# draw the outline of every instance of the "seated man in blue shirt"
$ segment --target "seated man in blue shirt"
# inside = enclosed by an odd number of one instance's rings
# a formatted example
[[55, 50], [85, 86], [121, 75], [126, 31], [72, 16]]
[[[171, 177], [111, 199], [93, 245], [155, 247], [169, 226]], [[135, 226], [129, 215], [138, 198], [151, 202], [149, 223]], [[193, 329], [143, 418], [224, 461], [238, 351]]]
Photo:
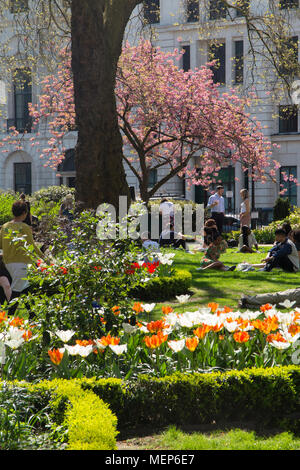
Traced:
[[270, 251], [267, 258], [263, 260], [266, 264], [262, 271], [271, 271], [274, 267], [278, 267], [282, 268], [285, 272], [296, 272], [299, 268], [299, 258], [297, 250], [295, 245], [287, 236], [283, 228], [275, 230], [275, 238], [276, 244]]

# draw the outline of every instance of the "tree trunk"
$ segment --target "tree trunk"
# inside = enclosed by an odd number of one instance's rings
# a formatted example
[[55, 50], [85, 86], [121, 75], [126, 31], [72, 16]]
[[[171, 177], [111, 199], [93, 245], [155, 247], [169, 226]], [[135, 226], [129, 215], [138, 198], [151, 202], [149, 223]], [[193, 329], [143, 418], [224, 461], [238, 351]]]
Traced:
[[75, 109], [78, 133], [78, 139], [75, 151], [77, 201], [82, 202], [85, 208], [95, 208], [103, 202], [111, 203], [117, 210], [120, 195], [126, 195], [130, 200], [130, 195], [122, 160], [122, 140], [118, 125], [115, 95], [115, 82], [117, 65], [121, 50], [124, 32], [130, 16], [134, 8], [141, 1], [135, 0], [72, 0], [71, 5], [72, 19], [71, 23], [72, 43], [72, 67], [74, 83], [74, 91]]

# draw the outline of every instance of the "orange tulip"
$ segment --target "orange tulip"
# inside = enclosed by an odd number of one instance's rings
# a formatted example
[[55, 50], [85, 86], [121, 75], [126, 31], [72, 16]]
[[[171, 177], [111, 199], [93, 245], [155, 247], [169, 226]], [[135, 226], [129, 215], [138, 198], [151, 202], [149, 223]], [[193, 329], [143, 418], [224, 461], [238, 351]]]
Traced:
[[103, 336], [100, 340], [100, 341], [104, 346], [111, 345], [118, 345], [120, 341], [120, 338], [116, 337], [112, 337], [109, 333], [107, 336]]
[[132, 308], [135, 312], [137, 314], [138, 314], [144, 311], [144, 308], [143, 308], [141, 303], [139, 302], [135, 302]]
[[210, 308], [212, 313], [214, 313], [217, 309], [219, 305], [218, 303], [212, 302], [210, 303], [208, 303], [208, 307]]
[[266, 338], [267, 342], [277, 341], [280, 342], [287, 342], [282, 335], [278, 332], [275, 334], [269, 334]]
[[113, 306], [112, 309], [111, 309], [114, 314], [115, 316], [116, 314], [116, 316], [120, 314], [120, 307], [118, 306]]
[[247, 342], [250, 338], [249, 334], [247, 332], [243, 331], [235, 332], [233, 336], [236, 342], [241, 343]]
[[95, 342], [91, 339], [87, 340], [76, 340], [76, 343], [81, 346], [86, 346], [95, 344]]
[[7, 320], [7, 316], [5, 311], [0, 311], [0, 323], [1, 323], [6, 320]]
[[55, 365], [59, 365], [62, 360], [64, 354], [57, 349], [52, 349], [54, 350], [48, 350], [48, 354], [51, 360]]
[[250, 321], [248, 320], [243, 319], [241, 318], [237, 318], [237, 320], [236, 320], [239, 326], [239, 328], [243, 330], [243, 329], [248, 327], [250, 325]]
[[22, 336], [24, 340], [24, 341], [28, 341], [32, 336], [32, 332], [31, 330], [28, 330], [24, 331], [24, 332]]
[[162, 306], [162, 311], [164, 315], [166, 315], [173, 312], [173, 308], [169, 306]]
[[10, 326], [18, 327], [23, 325], [24, 321], [24, 319], [19, 317], [14, 317], [9, 323]]
[[233, 311], [232, 308], [225, 306], [224, 307], [222, 313], [228, 313]]
[[293, 336], [294, 336], [299, 333], [300, 333], [300, 325], [294, 324], [290, 324], [288, 330], [289, 333]]
[[272, 305], [271, 305], [267, 303], [267, 304], [260, 306], [260, 310], [263, 312], [264, 312], [273, 308]]
[[268, 317], [263, 320], [256, 319], [251, 322], [252, 326], [266, 334], [268, 334], [272, 331], [274, 331], [278, 329], [278, 319], [275, 315], [271, 317]]
[[162, 330], [170, 325], [166, 325], [164, 321], [162, 320], [156, 320], [158, 321], [153, 321], [147, 324], [147, 328], [150, 333], [155, 333]]
[[160, 331], [155, 335], [149, 336], [145, 336], [144, 341], [147, 347], [151, 349], [154, 349], [160, 346], [163, 342], [167, 341], [168, 337], [168, 335], [162, 335], [164, 334]]
[[194, 335], [198, 337], [199, 339], [203, 339], [208, 332], [209, 332], [211, 328], [207, 325], [203, 325], [197, 328], [198, 329], [193, 330]]
[[199, 339], [197, 337], [193, 337], [191, 338], [187, 338], [185, 342], [186, 347], [191, 351], [194, 351], [197, 347], [199, 343]]

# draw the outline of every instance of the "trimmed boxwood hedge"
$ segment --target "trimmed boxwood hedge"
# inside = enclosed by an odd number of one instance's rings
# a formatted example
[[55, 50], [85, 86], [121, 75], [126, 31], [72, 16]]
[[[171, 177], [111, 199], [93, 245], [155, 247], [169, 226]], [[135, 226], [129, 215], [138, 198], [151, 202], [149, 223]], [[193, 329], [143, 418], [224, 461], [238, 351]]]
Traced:
[[12, 382], [11, 385], [26, 387], [29, 393], [36, 393], [38, 392], [48, 400], [50, 391], [50, 404], [53, 411], [53, 420], [59, 427], [57, 433], [66, 432], [68, 443], [67, 450], [112, 450], [116, 449], [117, 423], [117, 418], [110, 410], [108, 405], [101, 400], [93, 391], [85, 389], [81, 386], [81, 381], [77, 379], [70, 380], [58, 379], [51, 381], [43, 381], [37, 384], [32, 384], [25, 382]]
[[162, 378], [158, 378], [147, 376], [141, 376], [135, 381], [125, 383], [121, 380], [87, 379], [82, 381], [82, 387], [90, 388], [109, 405], [111, 409], [118, 416], [118, 426], [120, 430], [137, 426], [150, 425], [158, 427], [170, 425], [180, 425], [211, 424], [212, 422], [229, 424], [234, 421], [245, 422], [255, 422], [260, 428], [279, 428], [283, 430], [290, 430], [296, 434], [300, 433], [299, 419], [300, 413], [300, 366], [287, 366], [263, 369], [255, 368], [236, 371], [201, 373], [179, 373]]
[[171, 425], [189, 425], [210, 424], [214, 422], [218, 425], [229, 425], [233, 422], [254, 423], [259, 430], [274, 429], [281, 431], [291, 431], [296, 435], [300, 435], [300, 365], [262, 369], [255, 368], [236, 371], [197, 373], [178, 373], [162, 378], [158, 378], [142, 375], [135, 380], [125, 382], [120, 379], [88, 378], [67, 380], [59, 379], [32, 384], [24, 382], [13, 382], [12, 384], [20, 385], [35, 393], [38, 391], [48, 397], [51, 391], [51, 404], [55, 422], [68, 430], [68, 450], [76, 449], [107, 450], [116, 449], [117, 421], [119, 431], [125, 431], [131, 428], [148, 425], [159, 428]]
[[176, 269], [174, 275], [169, 277], [154, 277], [145, 283], [141, 284], [130, 291], [130, 296], [137, 299], [147, 301], [162, 301], [171, 299], [178, 295], [186, 294], [189, 290], [192, 284], [192, 274], [186, 270], [182, 270]]

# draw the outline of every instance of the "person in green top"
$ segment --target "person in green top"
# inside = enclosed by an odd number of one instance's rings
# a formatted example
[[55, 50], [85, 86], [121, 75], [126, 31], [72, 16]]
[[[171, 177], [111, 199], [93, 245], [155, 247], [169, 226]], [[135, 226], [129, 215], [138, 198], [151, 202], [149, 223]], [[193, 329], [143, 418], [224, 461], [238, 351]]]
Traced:
[[[16, 201], [12, 206], [13, 220], [4, 224], [0, 231], [0, 247], [3, 251], [3, 261], [12, 279], [11, 285], [12, 293], [12, 298], [17, 297], [29, 287], [29, 283], [27, 279], [27, 272], [28, 264], [32, 264], [34, 262], [32, 256], [37, 259], [45, 259], [45, 255], [41, 251], [35, 243], [33, 237], [31, 227], [24, 222], [27, 215], [27, 206], [25, 202], [21, 201]], [[31, 255], [26, 251], [25, 244], [33, 246], [33, 249]], [[20, 241], [18, 241], [12, 239], [20, 236]]]

